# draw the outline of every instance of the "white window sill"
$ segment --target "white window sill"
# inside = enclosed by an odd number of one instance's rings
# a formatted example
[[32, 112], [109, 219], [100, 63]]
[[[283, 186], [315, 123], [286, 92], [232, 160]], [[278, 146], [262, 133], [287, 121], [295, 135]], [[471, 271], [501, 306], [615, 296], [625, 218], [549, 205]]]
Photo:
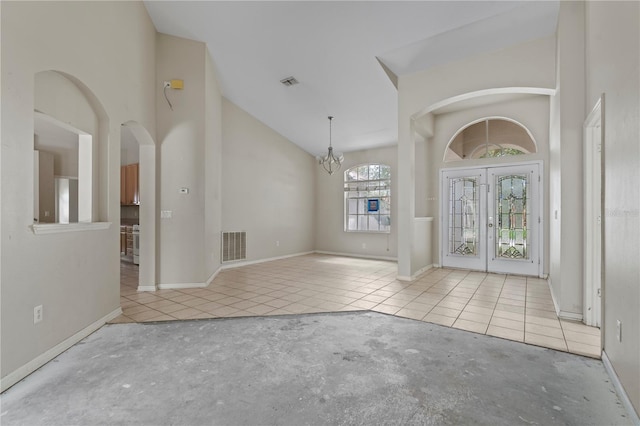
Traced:
[[73, 232], [105, 230], [110, 228], [113, 222], [92, 222], [90, 223], [81, 223], [59, 224], [55, 223], [49, 224], [35, 224], [31, 226], [33, 233], [39, 235], [62, 233]]

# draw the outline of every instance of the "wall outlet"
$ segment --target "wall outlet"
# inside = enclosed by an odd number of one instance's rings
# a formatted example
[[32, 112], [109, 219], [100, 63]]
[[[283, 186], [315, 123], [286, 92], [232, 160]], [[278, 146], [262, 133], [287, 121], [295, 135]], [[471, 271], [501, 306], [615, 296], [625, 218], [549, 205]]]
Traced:
[[621, 322], [620, 320], [616, 320], [616, 337], [619, 342], [621, 342], [621, 338], [622, 336], [621, 331], [622, 333], [621, 326]]
[[362, 249], [366, 249], [367, 247], [366, 243], [362, 243]]
[[34, 313], [33, 311], [34, 317], [34, 324], [36, 324], [42, 321], [43, 317], [43, 306], [41, 305], [39, 305], [34, 308]]
[[172, 211], [168, 210], [162, 210], [160, 214], [161, 219], [168, 219], [172, 218]]
[[276, 242], [276, 247], [279, 247], [280, 245], [280, 243], [278, 239]]

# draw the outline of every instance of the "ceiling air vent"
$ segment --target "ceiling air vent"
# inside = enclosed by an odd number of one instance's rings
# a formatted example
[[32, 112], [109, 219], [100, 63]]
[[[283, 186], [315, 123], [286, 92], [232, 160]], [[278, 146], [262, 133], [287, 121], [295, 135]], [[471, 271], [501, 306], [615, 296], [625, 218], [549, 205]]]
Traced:
[[290, 76], [279, 81], [284, 85], [287, 86], [291, 86], [295, 85], [299, 83], [293, 76]]

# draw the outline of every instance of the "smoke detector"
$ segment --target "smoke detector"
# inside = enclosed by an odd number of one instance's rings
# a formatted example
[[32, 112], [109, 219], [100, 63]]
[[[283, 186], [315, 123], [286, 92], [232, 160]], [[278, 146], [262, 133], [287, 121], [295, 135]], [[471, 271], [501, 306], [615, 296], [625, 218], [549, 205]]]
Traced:
[[280, 80], [280, 82], [287, 87], [292, 86], [300, 83], [298, 81], [295, 77], [291, 76]]

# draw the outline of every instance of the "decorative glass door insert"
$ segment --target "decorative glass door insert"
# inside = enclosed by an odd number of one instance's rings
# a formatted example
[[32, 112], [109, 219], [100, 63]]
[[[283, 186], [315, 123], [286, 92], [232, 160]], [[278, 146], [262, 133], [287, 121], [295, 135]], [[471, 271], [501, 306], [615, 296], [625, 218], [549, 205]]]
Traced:
[[506, 175], [497, 178], [495, 195], [496, 197], [497, 215], [496, 234], [496, 256], [511, 259], [528, 259], [527, 244], [527, 175]]
[[532, 221], [532, 214], [539, 216], [539, 165], [534, 163], [516, 166], [450, 170], [442, 172], [442, 193], [443, 197], [442, 224], [442, 265], [446, 266], [495, 272], [539, 275], [539, 259], [538, 232], [541, 219], [537, 217]]

